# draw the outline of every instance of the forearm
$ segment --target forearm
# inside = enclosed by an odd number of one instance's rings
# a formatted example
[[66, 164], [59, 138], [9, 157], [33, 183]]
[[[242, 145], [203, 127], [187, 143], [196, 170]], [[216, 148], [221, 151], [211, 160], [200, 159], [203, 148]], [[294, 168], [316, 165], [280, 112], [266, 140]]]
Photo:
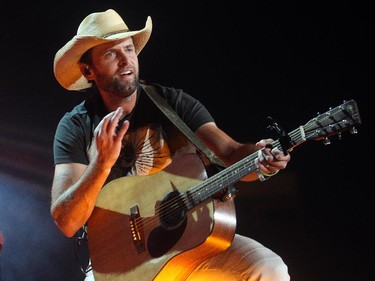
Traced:
[[[247, 156], [253, 153], [259, 149], [256, 145], [252, 143], [244, 144], [238, 142], [232, 138], [223, 131], [216, 126], [216, 124], [211, 122], [203, 125], [197, 129], [196, 133], [206, 147], [213, 151], [224, 163], [228, 166], [232, 165]], [[241, 181], [253, 181], [258, 180], [258, 176], [255, 171], [250, 173], [241, 179]]]
[[[51, 212], [56, 224], [65, 235], [69, 237], [73, 236], [87, 221], [91, 214], [95, 206], [96, 201], [100, 191], [104, 184], [110, 170], [109, 168], [103, 168], [95, 164], [90, 164], [83, 173], [79, 180], [64, 189], [62, 193], [52, 197], [53, 199], [51, 206]], [[72, 176], [65, 172], [60, 175], [55, 176], [54, 185], [58, 185], [66, 179], [64, 178]]]

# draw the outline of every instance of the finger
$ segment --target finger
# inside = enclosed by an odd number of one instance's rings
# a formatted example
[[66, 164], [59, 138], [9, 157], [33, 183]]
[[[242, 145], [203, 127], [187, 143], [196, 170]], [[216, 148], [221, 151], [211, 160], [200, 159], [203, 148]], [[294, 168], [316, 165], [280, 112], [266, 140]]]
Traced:
[[263, 139], [257, 142], [255, 145], [258, 149], [267, 148], [272, 148], [272, 144], [274, 141], [274, 140], [270, 138], [268, 139]]
[[290, 155], [289, 153], [286, 155], [280, 150], [276, 148], [274, 149], [272, 149], [270, 153], [271, 153], [276, 161], [288, 161], [290, 159]]
[[263, 139], [259, 141], [254, 145], [259, 149], [260, 149], [264, 148], [267, 144], [267, 140], [265, 139]]
[[282, 169], [285, 169], [286, 165], [290, 158], [290, 155], [284, 156], [284, 154], [277, 148], [270, 149], [264, 148], [258, 151], [258, 158], [259, 164], [258, 168], [267, 173], [273, 173], [278, 171]]
[[279, 156], [280, 158], [281, 151], [277, 148], [271, 148], [269, 152], [275, 160], [278, 160]]
[[263, 163], [268, 163], [268, 164], [273, 160], [273, 156], [270, 152], [270, 149], [263, 148], [258, 151], [258, 157], [260, 162]]
[[117, 133], [117, 136], [115, 136], [119, 139], [117, 140], [122, 140], [123, 137], [127, 131], [130, 125], [129, 121], [127, 120], [125, 120], [120, 128]]
[[107, 131], [108, 124], [109, 124], [112, 117], [115, 113], [116, 112], [111, 112], [105, 116], [99, 123], [95, 130], [94, 131], [97, 135], [101, 135], [102, 133]]
[[269, 164], [259, 162], [259, 159], [257, 158], [256, 157], [255, 164], [257, 168], [257, 171], [261, 171], [261, 173], [266, 174], [272, 174], [279, 171], [280, 170], [274, 167]]
[[108, 134], [113, 135], [117, 134], [116, 133], [116, 129], [118, 128], [120, 119], [122, 117], [123, 113], [123, 109], [120, 107], [115, 111], [114, 111], [109, 121], [107, 130]]
[[256, 160], [257, 160], [258, 168], [260, 168], [266, 172], [269, 172], [272, 165], [272, 163], [271, 162], [273, 157], [271, 155], [267, 155], [264, 151], [264, 149], [262, 149], [258, 151], [258, 156]]

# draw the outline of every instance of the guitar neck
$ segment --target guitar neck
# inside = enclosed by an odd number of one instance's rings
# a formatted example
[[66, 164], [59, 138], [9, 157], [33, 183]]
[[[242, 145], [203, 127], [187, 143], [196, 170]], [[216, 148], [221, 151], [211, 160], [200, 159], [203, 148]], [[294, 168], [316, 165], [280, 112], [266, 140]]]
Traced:
[[[257, 169], [255, 161], [258, 156], [258, 151], [257, 151], [212, 176], [203, 182], [187, 191], [187, 202], [190, 202], [189, 209], [195, 207], [200, 203], [233, 184], [237, 182], [242, 178]], [[303, 127], [301, 126], [288, 134], [289, 139], [287, 150], [290, 151], [296, 146], [304, 142], [305, 140]], [[277, 140], [272, 143], [272, 147], [277, 148], [282, 151], [284, 148], [280, 140]]]
[[[297, 128], [286, 135], [281, 137], [272, 143], [272, 147], [285, 152], [291, 152], [293, 148], [303, 143], [307, 140], [327, 140], [329, 136], [337, 134], [350, 129], [351, 133], [357, 133], [355, 126], [361, 124], [361, 120], [355, 100], [350, 100], [324, 113], [320, 114], [306, 123], [306, 124]], [[187, 191], [186, 194], [188, 204], [187, 208], [190, 209], [231, 185], [237, 182], [243, 177], [257, 169], [255, 161], [258, 156], [258, 150], [243, 159], [219, 172], [198, 185]]]

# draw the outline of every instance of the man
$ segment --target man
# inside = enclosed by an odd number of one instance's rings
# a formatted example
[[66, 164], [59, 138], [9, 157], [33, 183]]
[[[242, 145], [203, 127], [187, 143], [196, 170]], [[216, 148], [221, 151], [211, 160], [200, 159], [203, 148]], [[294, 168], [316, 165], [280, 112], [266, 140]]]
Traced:
[[[71, 237], [92, 219], [94, 213], [105, 211], [96, 209], [97, 201], [103, 188], [121, 178], [134, 178], [157, 174], [195, 151], [168, 122], [162, 112], [155, 106], [147, 95], [139, 78], [138, 55], [149, 39], [152, 29], [152, 23], [149, 17], [144, 28], [137, 31], [131, 31], [116, 11], [110, 10], [90, 14], [81, 22], [76, 35], [57, 52], [54, 61], [54, 72], [57, 80], [65, 89], [75, 91], [89, 89], [93, 90], [93, 95], [66, 114], [61, 120], [57, 128], [54, 143], [55, 170], [52, 188], [51, 213], [57, 225], [66, 236]], [[255, 144], [241, 144], [230, 137], [216, 125], [213, 118], [199, 101], [180, 90], [155, 84], [158, 93], [163, 96], [206, 147], [212, 151], [228, 166], [251, 154], [257, 155], [253, 162], [258, 167], [240, 179], [246, 181], [263, 180], [285, 168], [291, 156], [271, 146], [272, 139], [262, 140]], [[252, 239], [235, 234], [228, 248], [221, 251], [201, 262], [188, 276], [186, 280], [197, 280], [201, 278], [223, 280], [289, 280], [287, 267], [278, 255]], [[144, 269], [137, 274], [136, 269], [142, 266], [142, 262], [136, 264], [136, 260], [147, 255], [147, 264], [154, 264], [162, 260], [163, 254], [151, 252], [159, 250], [158, 245], [151, 245], [151, 237], [155, 232], [149, 231], [146, 244], [129, 245], [124, 251], [125, 266], [129, 266], [129, 270], [115, 269], [108, 280], [131, 280], [127, 271], [135, 275], [134, 280], [151, 280], [147, 275], [150, 270]], [[103, 273], [117, 261], [105, 261], [105, 270], [95, 267], [95, 257], [93, 261], [94, 276], [88, 276], [87, 280], [104, 278]], [[147, 186], [147, 194], [156, 192], [159, 183], [155, 181], [155, 185]], [[164, 234], [168, 235], [181, 228], [179, 224], [168, 229]], [[130, 200], [136, 185], [124, 195], [125, 201]], [[96, 235], [90, 235], [90, 222], [89, 225], [88, 241]], [[173, 274], [169, 274], [170, 280], [178, 280]], [[133, 229], [134, 235], [141, 234], [138, 230]], [[184, 170], [190, 170], [191, 166], [185, 165]], [[131, 250], [136, 253], [130, 259]], [[144, 230], [148, 226], [144, 220]], [[130, 215], [137, 216], [132, 210]], [[130, 184], [124, 184], [125, 189]]]

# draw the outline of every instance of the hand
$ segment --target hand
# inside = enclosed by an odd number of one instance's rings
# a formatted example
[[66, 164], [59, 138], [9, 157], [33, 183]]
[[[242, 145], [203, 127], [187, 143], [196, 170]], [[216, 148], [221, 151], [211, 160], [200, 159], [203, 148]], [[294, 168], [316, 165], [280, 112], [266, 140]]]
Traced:
[[120, 119], [123, 114], [123, 110], [120, 106], [117, 110], [110, 113], [103, 118], [94, 131], [94, 138], [95, 152], [96, 160], [100, 163], [104, 165], [104, 168], [111, 168], [118, 158], [120, 153], [122, 144], [122, 140], [129, 127], [129, 122], [125, 121], [122, 125], [120, 129], [118, 129]]
[[256, 145], [259, 149], [258, 158], [254, 161], [260, 171], [265, 175], [266, 174], [271, 175], [276, 173], [281, 170], [285, 169], [287, 165], [291, 158], [289, 153], [286, 155], [276, 147], [273, 148], [271, 144], [273, 141], [273, 139], [263, 139], [256, 143]]

